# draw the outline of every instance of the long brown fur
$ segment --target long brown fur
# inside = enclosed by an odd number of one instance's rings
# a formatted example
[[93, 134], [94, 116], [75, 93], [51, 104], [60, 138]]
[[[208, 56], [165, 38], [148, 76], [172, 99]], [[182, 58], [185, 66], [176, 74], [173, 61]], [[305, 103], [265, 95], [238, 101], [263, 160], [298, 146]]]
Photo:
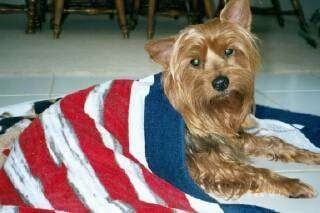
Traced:
[[[301, 197], [307, 198], [315, 196], [315, 191], [309, 186], [296, 179], [286, 178], [264, 168], [256, 168], [248, 164], [248, 156], [266, 157], [271, 160], [280, 160], [286, 162], [295, 162], [311, 164], [320, 164], [320, 154], [297, 148], [275, 137], [260, 137], [246, 133], [243, 128], [254, 125], [250, 117], [253, 102], [255, 74], [259, 67], [260, 58], [255, 41], [255, 36], [250, 32], [251, 18], [249, 0], [230, 0], [222, 11], [219, 18], [214, 19], [204, 24], [190, 26], [183, 30], [176, 36], [153, 41], [146, 44], [146, 48], [152, 59], [163, 66], [163, 84], [166, 95], [171, 103], [182, 116], [186, 124], [186, 148], [187, 162], [191, 177], [200, 185], [204, 187], [207, 191], [226, 198], [238, 197], [247, 192], [258, 193], [274, 193], [296, 198]], [[230, 83], [227, 89], [223, 91], [218, 91], [212, 87], [212, 81], [222, 75], [228, 77]], [[194, 59], [200, 59], [200, 66], [194, 67], [189, 62]], [[235, 49], [231, 56], [225, 56], [225, 50], [229, 48]]]

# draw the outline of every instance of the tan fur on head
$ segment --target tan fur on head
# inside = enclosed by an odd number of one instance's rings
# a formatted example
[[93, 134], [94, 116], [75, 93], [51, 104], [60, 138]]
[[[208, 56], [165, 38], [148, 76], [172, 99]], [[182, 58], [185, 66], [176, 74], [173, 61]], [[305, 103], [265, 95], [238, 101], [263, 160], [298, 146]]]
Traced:
[[[186, 149], [187, 163], [190, 175], [198, 184], [204, 187], [207, 191], [226, 198], [238, 197], [247, 192], [259, 193], [263, 192], [280, 194], [290, 197], [314, 197], [315, 193], [312, 188], [296, 179], [292, 179], [281, 176], [266, 169], [257, 168], [248, 165], [247, 156], [262, 156], [275, 160], [279, 159], [288, 162], [301, 162], [311, 164], [320, 164], [320, 154], [300, 149], [287, 144], [277, 137], [263, 137], [245, 133], [244, 129], [257, 125], [250, 115], [253, 104], [255, 74], [259, 66], [260, 59], [255, 42], [255, 36], [250, 33], [251, 16], [249, 0], [230, 0], [222, 11], [220, 17], [203, 24], [190, 26], [183, 30], [176, 36], [149, 42], [145, 47], [152, 59], [163, 66], [163, 85], [165, 93], [169, 101], [182, 116], [186, 124]], [[215, 81], [223, 77], [223, 88], [217, 87]]]
[[[171, 103], [183, 116], [188, 128], [191, 133], [203, 136], [214, 133], [229, 135], [236, 135], [242, 123], [250, 110], [252, 104], [255, 73], [259, 64], [259, 55], [255, 43], [255, 37], [240, 24], [241, 20], [225, 20], [215, 19], [205, 24], [191, 26], [181, 31], [177, 37], [172, 37], [152, 42], [146, 45], [146, 49], [154, 60], [162, 65], [164, 69], [163, 79], [164, 89]], [[215, 91], [212, 87], [212, 82], [218, 75], [224, 75], [228, 77], [230, 81], [230, 85], [228, 89], [222, 93]], [[196, 69], [189, 64], [192, 59], [200, 59], [201, 65]], [[224, 56], [224, 51], [229, 48], [235, 49], [234, 55], [229, 57]], [[221, 15], [226, 16], [226, 12], [222, 11]], [[251, 18], [243, 19], [246, 23]]]

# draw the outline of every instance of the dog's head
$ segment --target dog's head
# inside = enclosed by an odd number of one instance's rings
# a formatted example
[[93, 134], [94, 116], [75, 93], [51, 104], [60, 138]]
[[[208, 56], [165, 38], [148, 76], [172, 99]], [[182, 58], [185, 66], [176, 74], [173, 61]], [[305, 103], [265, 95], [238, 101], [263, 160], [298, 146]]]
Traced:
[[163, 83], [165, 92], [170, 102], [182, 115], [190, 132], [197, 135], [202, 136], [214, 133], [227, 136], [236, 135], [238, 132], [242, 123], [250, 111], [253, 99], [254, 83], [255, 72], [259, 64], [259, 55], [255, 43], [255, 38], [250, 32], [251, 16], [249, 0], [230, 0], [222, 11], [219, 18], [216, 18], [204, 24], [190, 26], [183, 30], [176, 36], [149, 42], [145, 47], [154, 61], [162, 65], [164, 70], [163, 77]]

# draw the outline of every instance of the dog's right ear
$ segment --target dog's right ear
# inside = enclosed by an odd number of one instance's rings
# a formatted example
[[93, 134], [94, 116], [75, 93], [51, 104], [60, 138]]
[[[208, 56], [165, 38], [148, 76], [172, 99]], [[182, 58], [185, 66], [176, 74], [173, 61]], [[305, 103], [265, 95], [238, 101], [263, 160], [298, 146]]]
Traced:
[[229, 0], [223, 9], [220, 14], [220, 18], [221, 20], [225, 20], [234, 23], [236, 23], [248, 30], [250, 30], [252, 20], [252, 16], [250, 8], [250, 0]]
[[162, 39], [149, 41], [145, 46], [145, 50], [149, 53], [150, 57], [157, 63], [158, 63], [163, 66], [164, 70], [167, 70], [169, 67], [170, 58], [172, 53], [174, 43], [175, 43], [176, 38], [174, 37], [170, 37]]

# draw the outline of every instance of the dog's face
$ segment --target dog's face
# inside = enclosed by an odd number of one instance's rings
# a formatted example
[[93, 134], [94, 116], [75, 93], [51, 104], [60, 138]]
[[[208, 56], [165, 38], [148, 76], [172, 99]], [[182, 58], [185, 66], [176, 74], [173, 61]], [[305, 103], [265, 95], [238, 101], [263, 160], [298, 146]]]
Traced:
[[228, 136], [233, 136], [237, 134], [241, 125], [248, 114], [253, 100], [253, 96], [255, 72], [259, 63], [259, 56], [254, 42], [254, 38], [250, 31], [251, 17], [250, 8], [248, 0], [231, 0], [222, 11], [220, 17], [213, 20], [205, 24], [191, 26], [181, 31], [177, 36], [149, 42], [146, 46], [146, 49], [154, 60], [162, 65], [164, 69], [163, 82], [165, 92], [170, 102], [182, 115], [190, 132], [200, 136], [205, 136], [213, 133]]

